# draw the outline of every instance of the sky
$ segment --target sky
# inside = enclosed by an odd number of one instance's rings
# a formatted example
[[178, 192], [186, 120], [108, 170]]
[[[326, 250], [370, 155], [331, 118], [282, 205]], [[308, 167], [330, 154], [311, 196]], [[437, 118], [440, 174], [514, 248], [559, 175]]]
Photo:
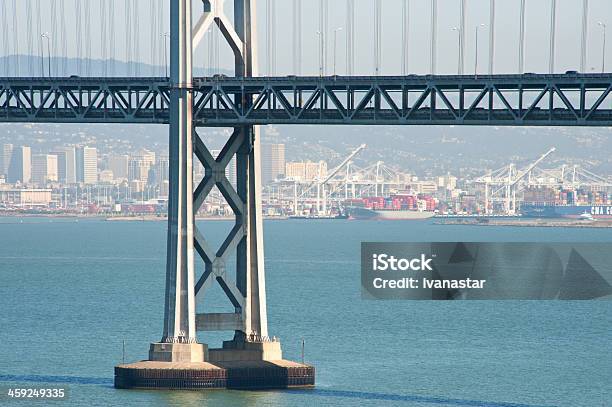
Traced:
[[[43, 52], [48, 55], [47, 44], [53, 56], [83, 57], [90, 55], [92, 59], [113, 58], [123, 61], [134, 60], [160, 66], [164, 64], [164, 33], [168, 32], [169, 0], [0, 0], [0, 56], [29, 53], [38, 56]], [[260, 74], [268, 73], [267, 31], [275, 39], [276, 75], [293, 74], [293, 0], [259, 0], [257, 4]], [[580, 62], [582, 0], [557, 0], [556, 71], [578, 70]], [[526, 30], [527, 42], [525, 59], [527, 72], [547, 72], [549, 64], [549, 45], [551, 0], [526, 0]], [[517, 73], [520, 0], [496, 0], [495, 73]], [[430, 24], [431, 0], [409, 0], [408, 72], [418, 74], [430, 73]], [[406, 0], [379, 0], [382, 4], [381, 53], [380, 75], [394, 75], [401, 73], [402, 37], [402, 3]], [[460, 0], [438, 0], [437, 74], [452, 74], [457, 72], [458, 48], [458, 33], [451, 29], [459, 25]], [[479, 72], [488, 71], [489, 47], [489, 0], [467, 0], [467, 16], [465, 52], [465, 72], [473, 72], [475, 64], [475, 26], [482, 24], [479, 46]], [[373, 20], [375, 0], [354, 0], [356, 5], [355, 74], [370, 75], [374, 73], [374, 50], [375, 24]], [[590, 0], [587, 71], [600, 71], [602, 63], [603, 28], [596, 23], [600, 21], [608, 25], [607, 71], [612, 69], [612, 2], [608, 0]], [[317, 75], [319, 71], [319, 1], [298, 0], [302, 5], [302, 75]], [[327, 73], [331, 73], [333, 62], [333, 30], [337, 29], [336, 60], [337, 74], [346, 74], [346, 0], [327, 0], [329, 11], [327, 43], [328, 59]], [[229, 70], [233, 62], [228, 45], [223, 44], [217, 29], [195, 49], [194, 62], [197, 67]], [[38, 64], [20, 67], [21, 75], [40, 73]], [[276, 13], [276, 24], [269, 24], [266, 11], [269, 2]], [[194, 0], [194, 21], [202, 10], [201, 0]], [[16, 67], [0, 64], [0, 77]], [[232, 16], [232, 1], [227, 0], [226, 14]], [[40, 37], [40, 33], [47, 33], [51, 40]], [[220, 49], [218, 58], [210, 49]], [[76, 19], [77, 4], [82, 18]], [[90, 13], [89, 20], [84, 17], [87, 8]], [[13, 11], [16, 3], [18, 9], [15, 18]]]

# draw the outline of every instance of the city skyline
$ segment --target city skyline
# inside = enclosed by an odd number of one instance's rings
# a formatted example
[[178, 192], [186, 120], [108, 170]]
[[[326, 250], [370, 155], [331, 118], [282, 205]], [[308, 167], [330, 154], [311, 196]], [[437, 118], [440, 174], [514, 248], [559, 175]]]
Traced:
[[[354, 164], [353, 159], [366, 145], [356, 150], [337, 168], [334, 159], [292, 161], [285, 158], [285, 143], [263, 143], [262, 148], [262, 181], [264, 188], [264, 205], [269, 216], [327, 216], [331, 213], [342, 213], [344, 206], [363, 200], [366, 205], [381, 204], [371, 200], [379, 196], [396, 201], [397, 197], [414, 196], [411, 204], [445, 213], [500, 213], [515, 214], [517, 210], [516, 196], [504, 195], [505, 185], [511, 178], [523, 179], [528, 174], [513, 164], [494, 172], [482, 170], [479, 178], [449, 173], [421, 177], [389, 167], [380, 161], [360, 166]], [[127, 213], [164, 214], [169, 191], [169, 158], [166, 152], [159, 153], [143, 148], [122, 154], [111, 148], [100, 154], [97, 148], [85, 146], [52, 146], [48, 152], [32, 154], [30, 146], [0, 144], [4, 153], [10, 152], [9, 174], [0, 174], [0, 204], [7, 210], [40, 209], [70, 213], [108, 214]], [[596, 204], [605, 205], [612, 201], [612, 176], [600, 176], [582, 168], [567, 166], [552, 168], [548, 162], [546, 169], [533, 168], [529, 170], [529, 182], [518, 197], [519, 202], [561, 204], [578, 203], [582, 205]], [[215, 187], [198, 213], [208, 216], [230, 216], [232, 209]], [[224, 173], [232, 185], [236, 185], [236, 162], [232, 158]], [[203, 165], [197, 165], [193, 168], [195, 181], [200, 182], [204, 176]], [[278, 132], [272, 131], [269, 136], [273, 140], [279, 140]], [[536, 162], [542, 161], [554, 152], [554, 147]], [[215, 159], [221, 150], [210, 150]], [[3, 154], [0, 167], [4, 168], [6, 161]], [[551, 183], [550, 177], [556, 173], [557, 180]]]

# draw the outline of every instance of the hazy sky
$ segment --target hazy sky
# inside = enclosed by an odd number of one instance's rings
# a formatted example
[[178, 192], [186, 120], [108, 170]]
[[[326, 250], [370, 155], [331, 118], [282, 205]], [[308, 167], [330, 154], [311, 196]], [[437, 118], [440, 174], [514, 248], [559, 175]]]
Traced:
[[[119, 60], [136, 59], [145, 63], [163, 64], [164, 32], [168, 31], [168, 0], [0, 0], [0, 55], [28, 54], [40, 55], [41, 32], [49, 33], [53, 56], [62, 56], [65, 52], [70, 58], [90, 54], [92, 58], [113, 57]], [[271, 1], [276, 10], [275, 32], [278, 76], [293, 73], [293, 53], [292, 0], [258, 0], [260, 58], [260, 73], [266, 74], [266, 4]], [[558, 0], [556, 72], [579, 68], [582, 0]], [[497, 0], [495, 71], [499, 73], [517, 71], [520, 0]], [[547, 72], [550, 24], [550, 0], [527, 0], [527, 26], [526, 72]], [[409, 71], [413, 73], [428, 73], [430, 57], [430, 20], [431, 0], [410, 0]], [[401, 70], [402, 0], [382, 0], [382, 74], [399, 74]], [[459, 0], [438, 0], [438, 74], [457, 72], [458, 34], [451, 28], [459, 25]], [[356, 0], [355, 74], [373, 74], [374, 0]], [[588, 60], [587, 69], [601, 70], [603, 29], [596, 23], [601, 20], [608, 25], [608, 70], [612, 69], [612, 2], [608, 0], [590, 0]], [[302, 1], [303, 13], [303, 40], [302, 73], [316, 75], [319, 69], [318, 46], [319, 0]], [[337, 57], [338, 74], [345, 73], [346, 0], [327, 0], [329, 7], [328, 57], [329, 73], [333, 62], [333, 30], [340, 27], [344, 29], [338, 32]], [[467, 0], [467, 14], [465, 68], [467, 73], [474, 71], [475, 26], [481, 23], [489, 24], [489, 0]], [[219, 43], [219, 66], [228, 70], [233, 62], [228, 47], [221, 43], [219, 34], [213, 34], [212, 39], [203, 41], [196, 51], [194, 62], [199, 67], [217, 66], [215, 58], [211, 59], [210, 46]], [[479, 67], [485, 73], [488, 65], [488, 27], [481, 29]], [[75, 11], [78, 3], [83, 17], [86, 9], [90, 9], [90, 20], [81, 17], [79, 26]], [[200, 14], [201, 0], [194, 0], [194, 20]], [[37, 74], [40, 67], [20, 66], [21, 74], [25, 75], [30, 68]], [[227, 0], [227, 14], [232, 17], [231, 0]], [[5, 75], [6, 66], [0, 63], [0, 75]], [[13, 19], [13, 7], [17, 3], [17, 18]], [[128, 19], [126, 12], [127, 6], [132, 12]], [[101, 14], [101, 10], [106, 10], [106, 19]], [[41, 18], [38, 24], [39, 6]]]

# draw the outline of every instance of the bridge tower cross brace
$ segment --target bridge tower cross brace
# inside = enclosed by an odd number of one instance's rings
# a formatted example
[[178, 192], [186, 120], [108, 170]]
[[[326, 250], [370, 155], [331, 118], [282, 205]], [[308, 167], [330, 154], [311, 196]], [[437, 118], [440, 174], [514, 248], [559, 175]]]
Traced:
[[[233, 329], [235, 333], [234, 341], [248, 340], [252, 335], [258, 338], [268, 338], [266, 305], [261, 196], [261, 155], [259, 127], [245, 126], [234, 128], [231, 136], [215, 160], [198, 134], [194, 132], [195, 154], [205, 169], [205, 176], [194, 192], [194, 213], [198, 209], [215, 184], [235, 213], [235, 225], [217, 252], [212, 252], [203, 235], [197, 228], [194, 238], [195, 248], [205, 262], [205, 270], [195, 286], [196, 296], [203, 293], [215, 278], [235, 308], [235, 314], [215, 315], [210, 317], [205, 314], [198, 315], [198, 328], [205, 331]], [[194, 27], [193, 35], [194, 47], [198, 45], [211, 25], [215, 24], [234, 53], [236, 77], [249, 77], [257, 75], [255, 11], [256, 0], [234, 0], [234, 24], [224, 13], [224, 0], [203, 0], [204, 12]], [[227, 259], [232, 252], [236, 252], [236, 276], [234, 284], [227, 278], [225, 266]], [[236, 157], [236, 190], [226, 178], [226, 169], [234, 156]], [[234, 102], [237, 106], [253, 102], [237, 98]]]

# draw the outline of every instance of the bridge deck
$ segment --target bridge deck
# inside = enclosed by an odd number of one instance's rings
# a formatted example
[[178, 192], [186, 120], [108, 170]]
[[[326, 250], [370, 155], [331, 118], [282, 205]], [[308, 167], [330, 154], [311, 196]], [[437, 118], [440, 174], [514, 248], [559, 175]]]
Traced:
[[[192, 90], [194, 99], [194, 119], [197, 126], [227, 126], [269, 124], [415, 125], [577, 126], [612, 126], [612, 74], [568, 74], [555, 75], [528, 74], [522, 75], [461, 76], [343, 77], [278, 77], [234, 78], [219, 76], [208, 78], [194, 78]], [[131, 123], [167, 123], [171, 87], [166, 78], [94, 78], [71, 77], [67, 78], [0, 78], [0, 122]]]

